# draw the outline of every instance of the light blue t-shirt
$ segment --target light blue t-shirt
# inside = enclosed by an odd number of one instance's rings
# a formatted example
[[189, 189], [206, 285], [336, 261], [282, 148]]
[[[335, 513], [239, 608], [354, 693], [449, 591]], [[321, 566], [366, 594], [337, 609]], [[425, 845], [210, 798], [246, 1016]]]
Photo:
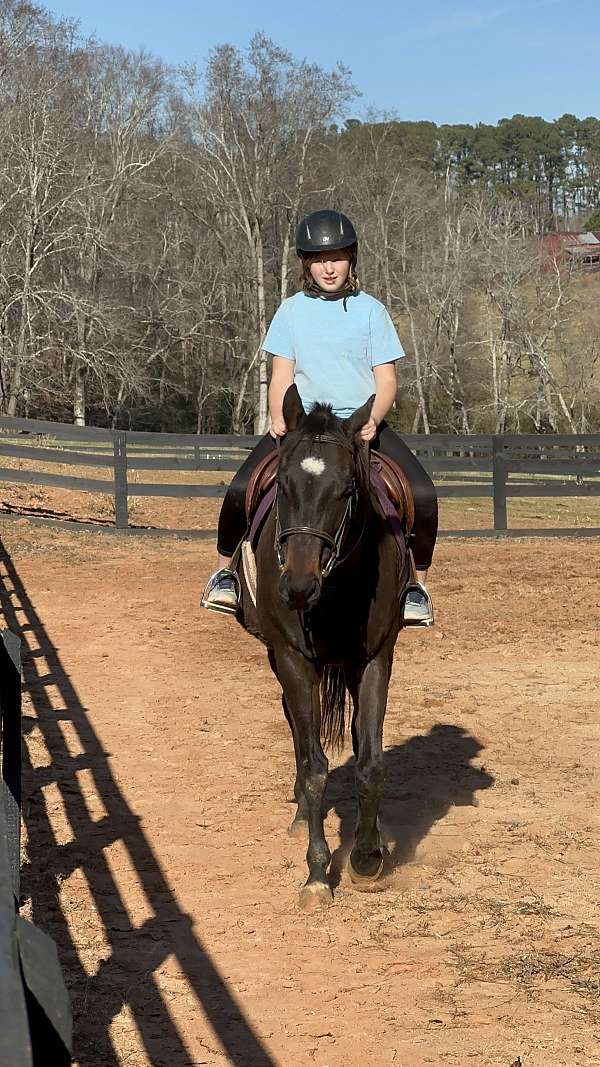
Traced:
[[306, 412], [314, 402], [330, 404], [338, 417], [345, 418], [364, 403], [376, 390], [373, 367], [403, 358], [404, 352], [392, 321], [384, 305], [374, 298], [361, 291], [345, 299], [329, 300], [311, 297], [301, 292], [283, 301], [273, 318], [263, 345], [265, 352], [295, 361], [295, 381]]

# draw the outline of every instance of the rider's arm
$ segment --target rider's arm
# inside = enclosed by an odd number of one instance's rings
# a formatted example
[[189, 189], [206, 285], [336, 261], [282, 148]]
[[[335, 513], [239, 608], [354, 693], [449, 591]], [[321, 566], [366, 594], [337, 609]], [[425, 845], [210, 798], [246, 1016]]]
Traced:
[[371, 416], [366, 424], [362, 427], [361, 436], [363, 441], [370, 442], [376, 437], [378, 424], [383, 420], [395, 401], [397, 390], [397, 384], [395, 362], [387, 362], [373, 367], [376, 390], [376, 394], [372, 409]]
[[372, 417], [377, 425], [383, 420], [391, 408], [396, 398], [397, 390], [397, 383], [395, 362], [389, 362], [372, 367], [376, 386], [376, 395], [372, 410]]
[[268, 396], [269, 410], [272, 428], [277, 437], [286, 432], [282, 412], [284, 395], [287, 389], [294, 382], [295, 361], [284, 357], [274, 355], [272, 361], [272, 370]]

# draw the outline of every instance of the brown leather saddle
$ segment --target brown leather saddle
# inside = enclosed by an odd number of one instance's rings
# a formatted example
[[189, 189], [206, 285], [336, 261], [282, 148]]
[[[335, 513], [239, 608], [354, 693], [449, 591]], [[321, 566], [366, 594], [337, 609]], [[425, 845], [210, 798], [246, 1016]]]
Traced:
[[[371, 471], [377, 473], [383, 482], [388, 496], [404, 528], [405, 537], [408, 538], [414, 525], [415, 510], [414, 499], [409, 480], [401, 467], [388, 457], [377, 451], [371, 450]], [[250, 523], [261, 501], [275, 483], [279, 462], [279, 452], [273, 452], [266, 456], [253, 471], [248, 484], [245, 501], [246, 516]]]

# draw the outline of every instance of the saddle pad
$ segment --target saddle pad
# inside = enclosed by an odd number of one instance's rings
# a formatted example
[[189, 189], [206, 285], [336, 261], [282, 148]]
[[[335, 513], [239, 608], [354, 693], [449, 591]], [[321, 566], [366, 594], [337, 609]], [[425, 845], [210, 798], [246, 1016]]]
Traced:
[[257, 578], [256, 560], [252, 546], [249, 540], [244, 540], [242, 544], [241, 555], [244, 578], [251, 598], [254, 605], [256, 608]]

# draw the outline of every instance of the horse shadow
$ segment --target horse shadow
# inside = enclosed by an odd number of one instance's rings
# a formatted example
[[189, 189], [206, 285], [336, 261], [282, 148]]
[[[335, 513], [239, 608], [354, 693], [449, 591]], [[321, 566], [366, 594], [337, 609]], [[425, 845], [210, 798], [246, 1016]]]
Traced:
[[[477, 767], [471, 763], [484, 748], [477, 738], [460, 726], [438, 723], [426, 734], [417, 735], [384, 751], [385, 786], [380, 815], [381, 834], [386, 846], [384, 857], [384, 874], [388, 875], [414, 858], [418, 846], [434, 825], [446, 816], [453, 807], [478, 805], [476, 793], [491, 787], [495, 780], [483, 766]], [[325, 802], [325, 812], [335, 811], [340, 821], [340, 844], [333, 854], [330, 871], [330, 881], [333, 889], [339, 885], [348, 855], [353, 845], [357, 813], [355, 782], [355, 759], [353, 755], [343, 764], [329, 773]]]

